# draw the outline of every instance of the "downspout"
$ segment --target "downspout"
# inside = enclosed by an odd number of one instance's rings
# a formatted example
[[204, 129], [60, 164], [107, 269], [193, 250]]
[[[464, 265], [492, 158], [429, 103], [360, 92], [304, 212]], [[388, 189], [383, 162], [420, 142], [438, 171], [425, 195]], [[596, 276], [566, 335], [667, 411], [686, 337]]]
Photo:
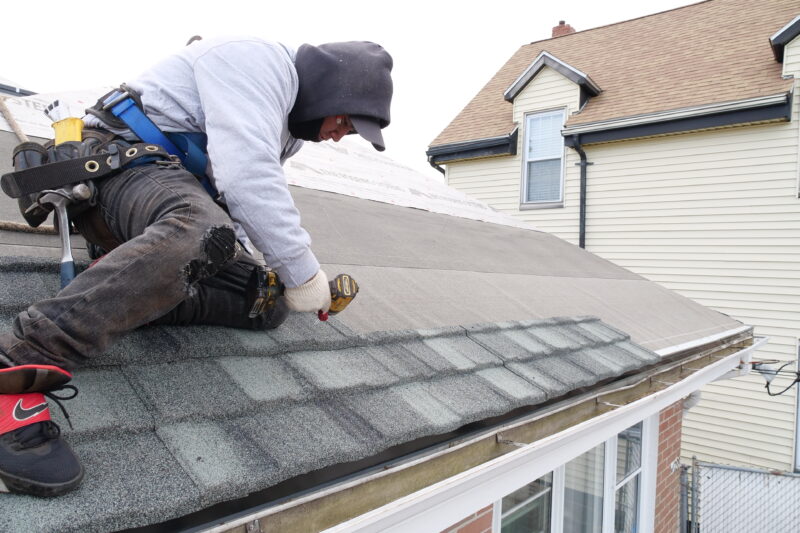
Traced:
[[587, 167], [594, 163], [587, 162], [587, 156], [580, 143], [580, 135], [574, 135], [571, 139], [572, 148], [580, 155], [580, 162], [576, 164], [580, 166], [580, 181], [579, 224], [579, 247], [585, 250], [586, 232], [586, 206], [587, 184]]
[[446, 175], [446, 173], [444, 169], [439, 165], [435, 162], [432, 156], [431, 155], [428, 159], [429, 164], [435, 169], [444, 175]]

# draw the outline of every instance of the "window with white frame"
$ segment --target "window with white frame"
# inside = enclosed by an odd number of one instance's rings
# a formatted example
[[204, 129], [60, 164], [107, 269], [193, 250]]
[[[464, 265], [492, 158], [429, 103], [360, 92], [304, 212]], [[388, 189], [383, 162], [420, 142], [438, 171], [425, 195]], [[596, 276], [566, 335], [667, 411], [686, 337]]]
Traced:
[[[635, 533], [640, 531], [640, 510], [642, 503], [643, 442], [644, 424], [639, 422], [610, 439], [508, 495], [495, 504], [495, 511], [501, 517], [495, 522], [494, 533]], [[649, 464], [655, 469], [655, 457], [650, 457]]]
[[564, 110], [558, 110], [526, 115], [525, 122], [525, 141], [522, 195], [522, 203], [527, 204], [550, 204], [563, 202], [563, 166], [564, 144], [561, 132], [564, 122]]

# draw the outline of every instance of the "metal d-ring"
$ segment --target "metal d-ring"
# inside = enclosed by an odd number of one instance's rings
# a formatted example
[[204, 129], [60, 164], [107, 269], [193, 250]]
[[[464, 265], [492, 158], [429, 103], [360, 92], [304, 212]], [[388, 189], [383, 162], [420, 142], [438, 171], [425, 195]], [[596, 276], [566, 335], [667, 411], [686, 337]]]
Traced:
[[85, 169], [89, 172], [93, 173], [99, 170], [100, 166], [98, 162], [93, 160], [90, 160], [85, 163]]

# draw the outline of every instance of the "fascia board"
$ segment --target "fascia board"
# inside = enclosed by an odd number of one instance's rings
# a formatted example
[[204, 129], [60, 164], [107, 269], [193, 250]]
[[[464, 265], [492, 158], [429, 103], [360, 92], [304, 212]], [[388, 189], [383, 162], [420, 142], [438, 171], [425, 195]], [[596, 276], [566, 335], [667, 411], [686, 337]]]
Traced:
[[430, 147], [426, 153], [430, 161], [440, 164], [469, 159], [506, 155], [516, 155], [518, 128], [517, 126], [508, 135], [434, 146]]
[[770, 106], [785, 103], [789, 93], [783, 92], [778, 94], [741, 100], [690, 107], [632, 116], [594, 122], [572, 126], [568, 126], [562, 129], [562, 135], [567, 136], [622, 128], [670, 121], [702, 116]]
[[571, 427], [561, 432], [537, 441], [460, 474], [452, 477], [325, 531], [329, 533], [399, 533], [407, 531], [434, 532], [443, 530], [477, 509], [483, 508], [514, 490], [543, 475], [640, 421], [653, 415], [739, 366], [764, 341], [760, 341], [725, 357], [699, 370], [683, 380], [655, 393]]
[[602, 91], [592, 79], [588, 75], [551, 55], [543, 50], [532, 63], [514, 82], [504, 93], [504, 99], [511, 102], [538, 73], [545, 66], [552, 68], [574, 83], [584, 87], [593, 95], [599, 94]]
[[783, 61], [784, 46], [800, 34], [800, 14], [786, 25], [775, 33], [770, 39], [770, 41], [776, 61], [782, 63]]

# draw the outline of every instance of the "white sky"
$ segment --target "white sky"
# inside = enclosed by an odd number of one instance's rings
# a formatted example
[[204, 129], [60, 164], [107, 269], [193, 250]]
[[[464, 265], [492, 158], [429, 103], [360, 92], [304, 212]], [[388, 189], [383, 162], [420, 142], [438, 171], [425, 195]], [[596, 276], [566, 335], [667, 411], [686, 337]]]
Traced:
[[384, 132], [387, 156], [437, 179], [440, 175], [427, 164], [425, 152], [429, 144], [519, 47], [530, 42], [550, 38], [552, 29], [561, 19], [580, 31], [691, 4], [696, 0], [633, 0], [507, 1], [442, 0], [391, 2], [351, 0], [285, 0], [281, 2], [234, 0], [139, 0], [132, 2], [84, 0], [69, 3], [44, 0], [30, 4], [20, 1], [5, 3], [0, 12], [4, 22], [0, 34], [0, 76], [36, 92], [49, 92], [117, 85], [131, 79], [157, 61], [184, 46], [193, 34], [207, 38], [222, 35], [254, 35], [293, 46], [350, 40], [371, 40], [384, 46], [394, 57], [392, 123]]

